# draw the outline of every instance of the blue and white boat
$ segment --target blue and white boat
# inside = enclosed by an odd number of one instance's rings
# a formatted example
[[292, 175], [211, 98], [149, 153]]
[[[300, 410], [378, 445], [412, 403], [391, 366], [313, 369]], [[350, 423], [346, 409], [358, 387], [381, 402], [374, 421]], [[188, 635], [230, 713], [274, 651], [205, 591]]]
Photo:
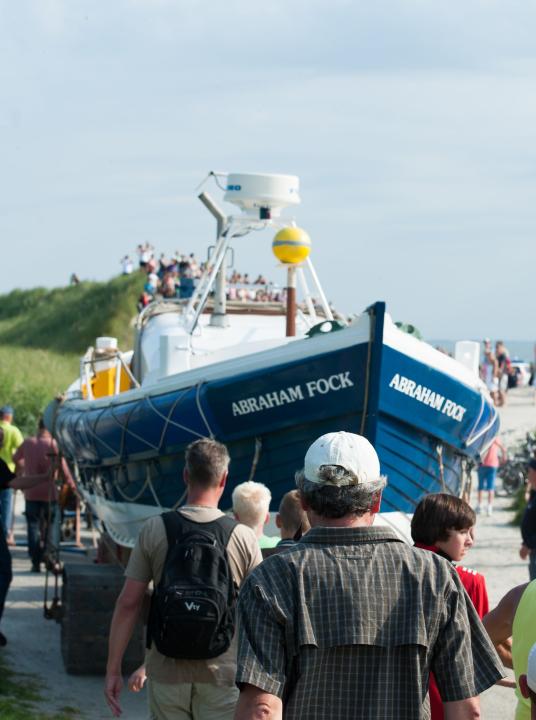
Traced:
[[[297, 203], [297, 179], [286, 176], [237, 176], [228, 177], [226, 197], [244, 209], [238, 218], [225, 216], [206, 195], [201, 198], [218, 219], [218, 237], [211, 266], [188, 303], [156, 302], [139, 316], [134, 352], [118, 352], [110, 339], [101, 339], [99, 348], [90, 350], [81, 363], [81, 375], [60, 403], [50, 404], [45, 419], [74, 470], [81, 490], [116, 543], [131, 547], [145, 518], [177, 506], [185, 499], [182, 475], [185, 447], [196, 438], [211, 436], [225, 443], [231, 454], [230, 483], [221, 507], [230, 507], [230, 493], [236, 484], [252, 478], [270, 487], [275, 508], [283, 494], [294, 486], [294, 476], [310, 443], [325, 431], [344, 430], [365, 434], [377, 449], [388, 484], [382, 500], [382, 512], [411, 512], [423, 494], [445, 490], [457, 494], [463, 490], [467, 473], [498, 432], [499, 420], [491, 399], [478, 374], [478, 347], [460, 346], [460, 362], [396, 327], [381, 301], [350, 320], [333, 317], [309, 258], [297, 269], [304, 301], [297, 309], [296, 335], [284, 335], [289, 310], [271, 303], [225, 303], [225, 257], [230, 240], [253, 228], [291, 225], [277, 216], [278, 206]], [[321, 307], [312, 302], [304, 272], [309, 271]], [[292, 199], [285, 202], [284, 187], [292, 187]]]

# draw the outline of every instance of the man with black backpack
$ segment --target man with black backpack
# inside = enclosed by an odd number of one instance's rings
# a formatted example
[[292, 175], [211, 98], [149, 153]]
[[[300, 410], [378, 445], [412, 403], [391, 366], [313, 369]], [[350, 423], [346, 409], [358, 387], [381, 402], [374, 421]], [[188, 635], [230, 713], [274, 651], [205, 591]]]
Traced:
[[247, 575], [262, 559], [256, 537], [252, 530], [224, 515], [217, 507], [228, 477], [229, 456], [225, 446], [213, 440], [203, 439], [194, 442], [186, 449], [184, 479], [187, 489], [187, 504], [179, 509], [150, 519], [144, 525], [128, 563], [124, 587], [117, 601], [111, 626], [105, 692], [106, 699], [115, 717], [121, 714], [119, 697], [123, 684], [121, 669], [122, 658], [141, 610], [146, 590], [152, 580], [154, 585], [148, 629], [146, 667], [151, 718], [158, 720], [232, 720], [238, 695], [234, 682], [236, 669], [235, 610], [237, 590]]

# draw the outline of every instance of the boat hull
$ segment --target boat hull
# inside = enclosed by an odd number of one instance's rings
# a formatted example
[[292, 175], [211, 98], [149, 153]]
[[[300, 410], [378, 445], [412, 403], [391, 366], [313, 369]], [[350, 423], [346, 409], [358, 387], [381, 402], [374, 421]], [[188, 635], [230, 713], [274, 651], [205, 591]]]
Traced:
[[266, 484], [272, 492], [273, 507], [277, 507], [283, 494], [294, 486], [294, 477], [311, 442], [326, 431], [343, 430], [365, 434], [377, 448], [383, 472], [388, 479], [381, 510], [411, 512], [423, 494], [436, 491], [461, 492], [463, 459], [476, 461], [498, 430], [497, 414], [481, 392], [384, 343], [384, 304], [376, 303], [356, 326], [296, 342], [273, 354], [258, 353], [258, 357], [196, 376], [196, 383], [186, 384], [183, 376], [168, 380], [165, 385], [97, 401], [67, 401], [57, 407], [50, 407], [46, 419], [66, 457], [74, 464], [80, 487], [117, 543], [132, 546], [143, 520], [165, 508], [177, 507], [184, 499], [182, 475], [186, 445], [200, 437], [214, 437], [227, 445], [231, 456], [230, 479], [221, 507], [230, 509], [232, 488], [249, 478]]

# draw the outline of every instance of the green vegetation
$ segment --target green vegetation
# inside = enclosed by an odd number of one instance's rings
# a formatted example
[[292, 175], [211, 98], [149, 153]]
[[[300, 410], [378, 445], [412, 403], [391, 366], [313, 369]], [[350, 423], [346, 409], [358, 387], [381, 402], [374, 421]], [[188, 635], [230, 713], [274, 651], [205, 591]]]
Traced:
[[74, 354], [62, 355], [51, 351], [21, 348], [14, 346], [0, 346], [0, 404], [8, 402], [14, 406], [16, 414], [15, 423], [25, 435], [35, 433], [38, 418], [46, 406], [56, 395], [65, 390], [77, 376], [79, 365], [79, 356]]
[[84, 282], [77, 285], [49, 290], [41, 288], [25, 291], [17, 290], [0, 297], [0, 344], [47, 349], [62, 353], [83, 353], [98, 335], [110, 335], [118, 338], [121, 347], [131, 347], [132, 340], [131, 319], [135, 315], [137, 300], [143, 286], [143, 276], [138, 273], [128, 276], [119, 276], [106, 283]]
[[18, 674], [8, 667], [0, 656], [0, 717], [4, 720], [72, 720], [82, 717], [76, 708], [65, 706], [52, 713], [40, 711], [36, 705], [44, 700], [43, 692], [43, 686], [35, 676], [26, 674]]
[[15, 407], [17, 425], [25, 435], [33, 433], [39, 416], [52, 398], [64, 390], [77, 377], [79, 370], [79, 358], [98, 336], [109, 335], [117, 337], [121, 348], [128, 349], [132, 346], [132, 319], [136, 313], [136, 303], [143, 286], [143, 276], [138, 273], [128, 276], [119, 276], [105, 283], [84, 282], [79, 285], [49, 290], [42, 288], [27, 290], [16, 290], [0, 297], [0, 405], [8, 402]]
[[510, 523], [515, 526], [520, 526], [527, 503], [526, 496], [526, 487], [520, 487], [514, 496], [512, 504], [507, 508], [515, 513]]

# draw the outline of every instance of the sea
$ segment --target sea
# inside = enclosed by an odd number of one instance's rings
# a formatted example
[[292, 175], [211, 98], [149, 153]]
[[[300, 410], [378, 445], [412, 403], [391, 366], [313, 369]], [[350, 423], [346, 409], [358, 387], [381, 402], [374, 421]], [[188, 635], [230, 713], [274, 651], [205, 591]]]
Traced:
[[[510, 358], [527, 362], [535, 362], [536, 352], [536, 340], [514, 340], [510, 341], [504, 338], [504, 343], [509, 352]], [[448, 352], [454, 354], [454, 350], [456, 341], [449, 339], [431, 339], [426, 341], [435, 347], [440, 347], [444, 349]], [[476, 339], [482, 345], [483, 338]], [[492, 337], [492, 344], [496, 341]]]

